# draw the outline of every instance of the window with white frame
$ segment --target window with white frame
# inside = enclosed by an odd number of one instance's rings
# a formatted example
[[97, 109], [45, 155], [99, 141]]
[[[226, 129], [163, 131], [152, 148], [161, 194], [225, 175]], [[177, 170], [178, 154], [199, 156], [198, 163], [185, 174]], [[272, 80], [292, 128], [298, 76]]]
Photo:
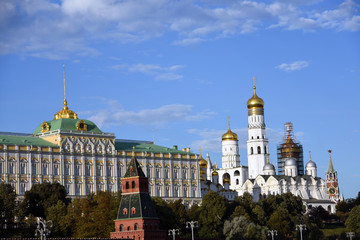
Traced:
[[108, 177], [112, 176], [112, 172], [111, 174], [112, 170], [112, 166], [110, 165], [108, 165], [107, 168], [107, 175]]
[[42, 174], [44, 175], [48, 175], [48, 165], [49, 164], [45, 163], [43, 164], [42, 165]]
[[37, 174], [37, 164], [36, 163], [33, 163], [31, 164], [32, 168], [32, 174]]
[[81, 165], [76, 165], [75, 168], [75, 176], [80, 176], [81, 172]]
[[102, 166], [101, 165], [97, 165], [96, 171], [96, 175], [98, 176], [102, 176]]
[[64, 174], [65, 176], [69, 176], [70, 174], [70, 165], [71, 164], [67, 163], [66, 162], [64, 170]]
[[86, 167], [85, 171], [87, 172], [85, 172], [86, 176], [91, 176], [91, 165], [87, 164]]
[[20, 174], [26, 174], [26, 163], [20, 163]]
[[11, 162], [8, 164], [9, 168], [9, 174], [14, 174], [14, 164], [15, 163]]
[[53, 174], [56, 176], [60, 175], [59, 174], [59, 164], [54, 164], [53, 167]]

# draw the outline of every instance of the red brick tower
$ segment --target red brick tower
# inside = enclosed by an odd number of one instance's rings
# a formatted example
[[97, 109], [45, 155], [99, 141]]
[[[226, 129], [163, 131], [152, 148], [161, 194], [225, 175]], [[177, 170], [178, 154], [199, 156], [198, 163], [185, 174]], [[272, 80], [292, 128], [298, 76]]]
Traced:
[[110, 232], [110, 237], [113, 238], [127, 239], [128, 238], [138, 240], [166, 240], [166, 232], [159, 229], [160, 221], [156, 214], [154, 207], [153, 207], [149, 193], [148, 184], [148, 180], [135, 157], [132, 157], [127, 169], [127, 171], [122, 179], [122, 197], [117, 218], [115, 221], [115, 232]]
[[328, 170], [326, 173], [326, 183], [327, 193], [329, 196], [330, 200], [337, 202], [340, 200], [339, 195], [339, 189], [338, 182], [337, 171], [334, 170], [332, 161], [331, 156], [331, 150], [329, 150], [329, 165]]

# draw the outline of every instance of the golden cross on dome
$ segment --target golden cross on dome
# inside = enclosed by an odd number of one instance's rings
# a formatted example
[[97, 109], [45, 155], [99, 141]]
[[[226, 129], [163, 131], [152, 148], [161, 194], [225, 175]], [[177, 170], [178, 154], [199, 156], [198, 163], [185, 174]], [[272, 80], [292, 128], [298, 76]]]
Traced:
[[254, 91], [256, 88], [255, 83], [255, 79], [257, 78], [254, 77], [252, 78], [253, 82], [253, 87]]
[[230, 116], [227, 117], [228, 121], [228, 127], [230, 130]]
[[309, 157], [311, 161], [311, 151], [309, 151]]
[[201, 146], [199, 150], [200, 152], [200, 157], [201, 155], [202, 147], [201, 149]]

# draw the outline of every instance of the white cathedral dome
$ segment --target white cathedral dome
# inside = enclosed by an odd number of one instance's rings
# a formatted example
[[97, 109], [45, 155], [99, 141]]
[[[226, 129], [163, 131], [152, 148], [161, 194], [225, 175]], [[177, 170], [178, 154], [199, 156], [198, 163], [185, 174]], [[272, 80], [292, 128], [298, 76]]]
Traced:
[[288, 158], [285, 162], [285, 166], [296, 166], [297, 164], [296, 159], [294, 158]]
[[264, 164], [263, 171], [268, 170], [274, 170], [275, 172], [275, 168], [273, 164], [269, 163], [268, 162], [265, 166]]
[[308, 160], [310, 161], [306, 164], [306, 168], [312, 167], [316, 168], [317, 167], [315, 162], [311, 161], [313, 160]]

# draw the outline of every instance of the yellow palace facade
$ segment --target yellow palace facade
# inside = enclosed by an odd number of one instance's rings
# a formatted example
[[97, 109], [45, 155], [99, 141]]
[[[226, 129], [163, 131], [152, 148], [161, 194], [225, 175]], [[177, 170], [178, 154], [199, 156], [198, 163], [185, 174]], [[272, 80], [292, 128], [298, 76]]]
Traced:
[[200, 203], [201, 199], [198, 156], [188, 149], [178, 150], [176, 145], [171, 148], [159, 146], [147, 141], [122, 140], [116, 139], [114, 134], [102, 132], [92, 121], [78, 118], [77, 114], [69, 109], [65, 96], [62, 109], [55, 115], [53, 120], [45, 121], [38, 126], [32, 134], [10, 133], [0, 133], [0, 183], [11, 183], [20, 199], [34, 184], [45, 182], [57, 182], [63, 185], [70, 197], [82, 197], [92, 192], [103, 191], [118, 192], [121, 188], [121, 179], [133, 155], [135, 155], [143, 170], [149, 179], [149, 188], [151, 196], [159, 196], [169, 201], [181, 198], [188, 204]]

